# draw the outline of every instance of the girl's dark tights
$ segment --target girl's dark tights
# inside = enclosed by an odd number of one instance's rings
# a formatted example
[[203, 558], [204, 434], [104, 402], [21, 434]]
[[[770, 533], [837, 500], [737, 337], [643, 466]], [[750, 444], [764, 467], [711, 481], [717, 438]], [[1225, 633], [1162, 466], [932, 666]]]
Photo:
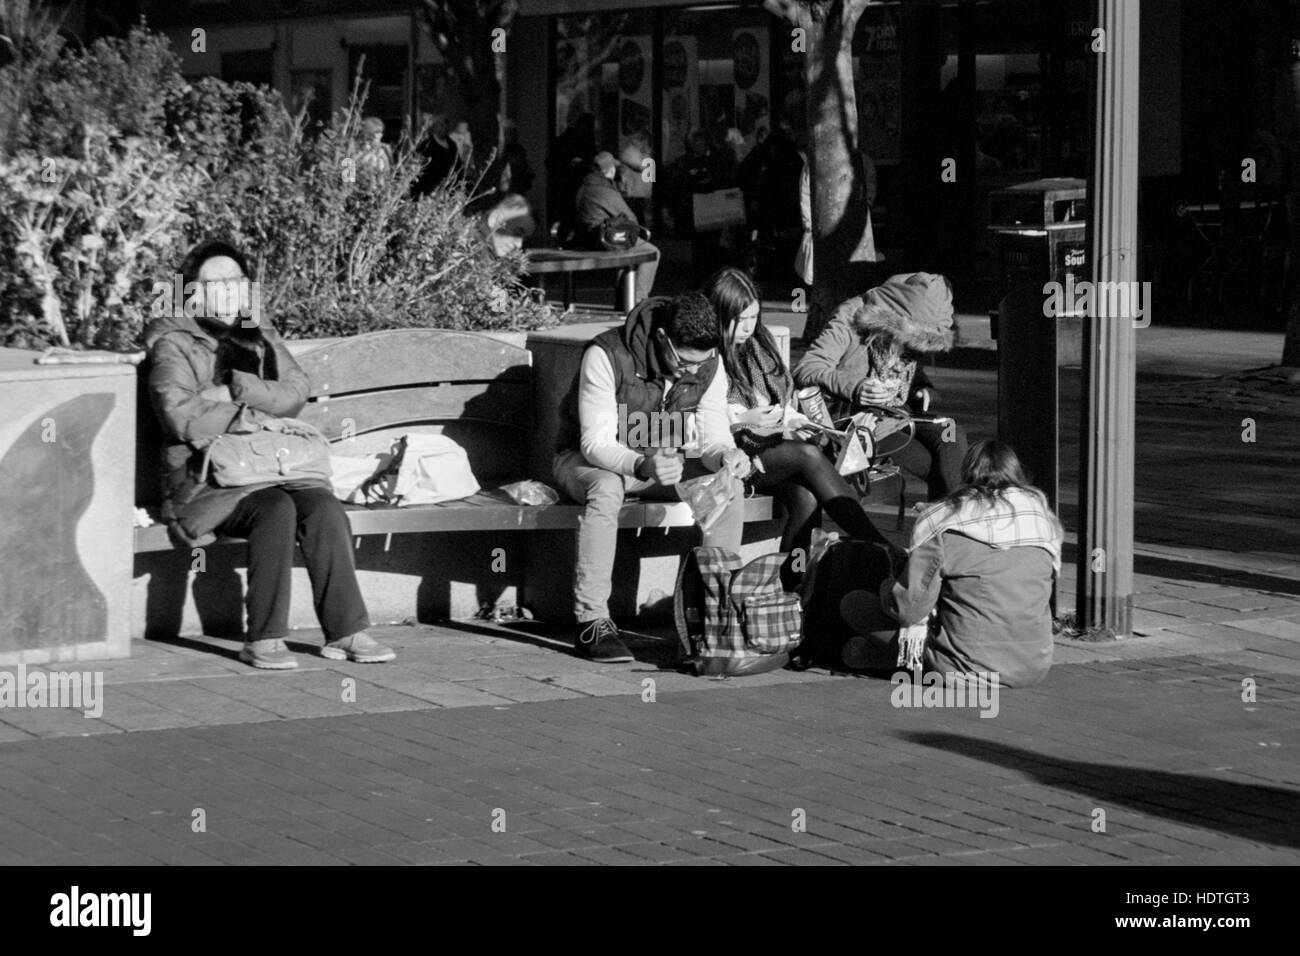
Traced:
[[[757, 491], [771, 495], [781, 502], [787, 513], [787, 522], [781, 539], [781, 550], [792, 553], [787, 565], [794, 565], [796, 549], [802, 549], [805, 563], [813, 529], [819, 526], [823, 509], [852, 538], [887, 544], [887, 540], [871, 522], [850, 485], [837, 473], [833, 464], [817, 446], [797, 440], [786, 440], [758, 455], [764, 470], [753, 483]], [[789, 567], [781, 575], [787, 587], [800, 576]]]

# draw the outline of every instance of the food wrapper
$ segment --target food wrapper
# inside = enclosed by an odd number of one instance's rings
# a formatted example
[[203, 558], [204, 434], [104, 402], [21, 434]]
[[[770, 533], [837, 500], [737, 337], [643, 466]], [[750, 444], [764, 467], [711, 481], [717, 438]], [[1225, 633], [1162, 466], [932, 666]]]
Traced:
[[503, 486], [501, 490], [507, 494], [520, 505], [537, 506], [556, 504], [560, 499], [557, 492], [545, 484], [535, 480], [522, 480]]
[[712, 474], [682, 482], [678, 485], [680, 497], [690, 505], [694, 518], [703, 531], [708, 531], [718, 521], [726, 507], [735, 497], [737, 483], [725, 469]]

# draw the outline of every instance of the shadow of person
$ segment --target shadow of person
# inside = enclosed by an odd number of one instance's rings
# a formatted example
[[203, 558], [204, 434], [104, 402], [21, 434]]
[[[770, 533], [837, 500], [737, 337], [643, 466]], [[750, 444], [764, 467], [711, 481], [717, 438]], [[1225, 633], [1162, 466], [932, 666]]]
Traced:
[[70, 642], [85, 643], [107, 637], [107, 601], [83, 564], [76, 538], [78, 524], [94, 498], [95, 488], [91, 452], [94, 441], [116, 404], [112, 393], [79, 395], [39, 414], [14, 441], [0, 461], [0, 512], [4, 515], [0, 539], [5, 568], [0, 585], [0, 647], [7, 650], [52, 647]]
[[144, 636], [146, 640], [179, 645], [226, 656], [235, 656], [224, 648], [201, 639], [187, 640], [181, 636], [187, 599], [192, 595], [202, 635], [238, 639], [243, 636], [244, 616], [244, 586], [236, 568], [246, 566], [246, 545], [233, 543], [136, 555], [134, 569], [135, 576], [148, 575]]
[[247, 566], [247, 546], [243, 544], [212, 545], [204, 549], [205, 559], [202, 570], [195, 570], [191, 591], [194, 604], [204, 634], [217, 637], [242, 638], [244, 630], [244, 583], [235, 568]]
[[954, 734], [906, 732], [901, 737], [924, 746], [966, 756], [1029, 775], [1042, 784], [1075, 792], [1103, 804], [1122, 806], [1145, 815], [1162, 817], [1183, 825], [1215, 830], [1236, 837], [1293, 849], [1300, 848], [1300, 792], [1277, 787], [1222, 780], [1216, 778], [1123, 765], [1087, 762], [1057, 757], [1006, 744]]
[[[573, 648], [574, 625], [542, 621], [496, 622], [477, 621], [449, 621], [439, 625], [449, 630], [471, 635], [504, 639], [524, 645], [578, 656]], [[681, 663], [675, 637], [655, 633], [649, 634], [636, 631], [621, 631], [621, 635], [637, 664], [648, 665], [658, 670], [678, 670]]]

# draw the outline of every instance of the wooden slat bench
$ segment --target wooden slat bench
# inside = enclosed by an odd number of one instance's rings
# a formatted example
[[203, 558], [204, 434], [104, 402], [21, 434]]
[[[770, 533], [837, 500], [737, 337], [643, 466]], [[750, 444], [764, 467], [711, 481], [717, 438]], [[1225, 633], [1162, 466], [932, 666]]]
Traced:
[[[577, 530], [583, 509], [577, 505], [522, 506], [516, 503], [503, 492], [493, 488], [468, 498], [441, 504], [398, 508], [345, 505], [353, 532], [356, 536], [392, 534], [480, 531]], [[620, 513], [620, 528], [657, 528], [686, 527], [694, 523], [686, 506], [682, 504], [631, 500], [625, 503]], [[134, 550], [139, 553], [173, 550], [173, 546], [164, 524], [135, 529]], [[745, 522], [767, 521], [773, 518], [772, 498], [756, 495], [746, 501]], [[243, 538], [218, 538], [217, 544], [240, 543]]]
[[[440, 504], [397, 508], [345, 505], [356, 536], [477, 531], [577, 530], [582, 509], [579, 505], [526, 506], [515, 503], [499, 487], [527, 476], [535, 415], [530, 351], [479, 333], [415, 329], [377, 332], [326, 342], [296, 355], [312, 383], [313, 392], [300, 417], [319, 428], [344, 455], [365, 455], [389, 450], [396, 437], [413, 432], [444, 433], [464, 447], [483, 491], [469, 498]], [[687, 504], [633, 500], [624, 504], [618, 524], [624, 528], [688, 527], [694, 523]], [[135, 530], [134, 549], [138, 553], [172, 550], [173, 545], [163, 524]], [[746, 501], [746, 522], [763, 521], [773, 518], [772, 499], [759, 495]]]

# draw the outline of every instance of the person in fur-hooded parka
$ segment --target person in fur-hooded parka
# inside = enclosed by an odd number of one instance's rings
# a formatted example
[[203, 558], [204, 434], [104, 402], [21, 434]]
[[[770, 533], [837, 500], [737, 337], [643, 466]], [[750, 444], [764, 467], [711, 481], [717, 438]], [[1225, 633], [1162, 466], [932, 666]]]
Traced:
[[[905, 408], [918, 416], [932, 412], [938, 393], [920, 365], [923, 356], [949, 350], [954, 341], [952, 291], [945, 277], [930, 272], [894, 275], [879, 286], [843, 302], [793, 372], [797, 387], [819, 386], [837, 417], [866, 407]], [[968, 444], [960, 425], [916, 422], [915, 441], [891, 457], [898, 464], [927, 479], [930, 500], [941, 498], [960, 485], [960, 464]]]

